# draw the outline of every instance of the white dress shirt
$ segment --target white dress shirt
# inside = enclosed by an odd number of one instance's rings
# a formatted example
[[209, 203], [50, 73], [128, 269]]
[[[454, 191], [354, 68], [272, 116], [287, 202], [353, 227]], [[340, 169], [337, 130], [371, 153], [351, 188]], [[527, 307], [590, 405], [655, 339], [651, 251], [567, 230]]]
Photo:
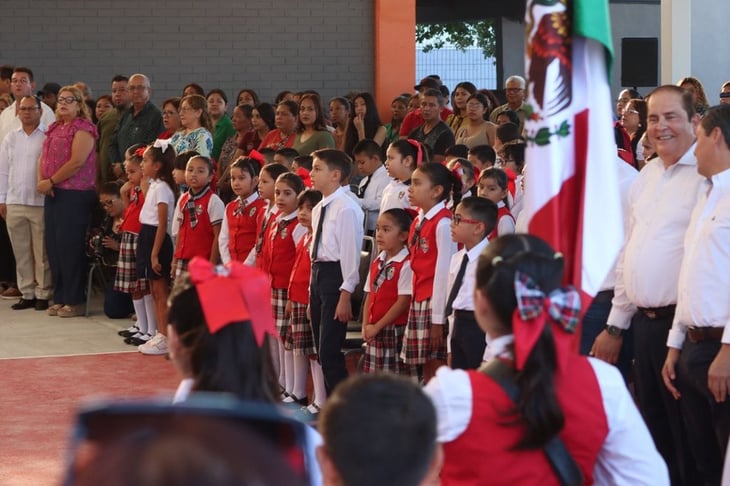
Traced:
[[31, 134], [27, 134], [22, 127], [12, 131], [7, 135], [0, 145], [0, 204], [8, 204], [34, 206], [44, 206], [44, 196], [37, 191], [38, 175], [37, 177], [38, 164], [45, 136], [46, 127], [41, 123]]
[[666, 343], [670, 347], [681, 349], [688, 326], [705, 327], [725, 327], [722, 342], [730, 345], [730, 241], [730, 168], [705, 181], [690, 221], [684, 240], [684, 252], [679, 277], [677, 305], [673, 324]]
[[[608, 427], [608, 434], [599, 452], [593, 472], [595, 485], [623, 485], [630, 486], [643, 485], [652, 486], [669, 485], [668, 469], [656, 449], [650, 434], [630, 395], [618, 370], [613, 366], [596, 359], [588, 358], [597, 379], [601, 392], [603, 405]], [[469, 376], [465, 370], [453, 370], [445, 366], [438, 369], [435, 376], [423, 390], [433, 400], [437, 416], [437, 441], [443, 443], [455, 440], [467, 429], [472, 415], [472, 391]], [[493, 348], [502, 345], [501, 349], [492, 349], [492, 356], [506, 356], [510, 353], [504, 348], [512, 341], [499, 338], [490, 343]]]
[[[412, 270], [410, 266], [409, 255], [409, 250], [404, 246], [396, 255], [390, 258], [387, 257], [387, 253], [383, 251], [376, 257], [376, 261], [381, 262], [385, 262], [386, 265], [391, 262], [401, 262], [406, 260], [401, 267], [401, 268], [397, 285], [398, 295], [412, 295]], [[368, 272], [364, 289], [365, 292], [373, 292], [370, 272]]]
[[[225, 220], [225, 205], [218, 195], [214, 193], [210, 197], [207, 209], [207, 211], [210, 223], [213, 226], [220, 224]], [[174, 211], [171, 234], [175, 239], [179, 235], [180, 226], [184, 220], [185, 214], [188, 210], [186, 207], [180, 208], [180, 199], [177, 200]]]
[[[358, 199], [365, 214], [365, 229], [369, 231], [374, 231], [380, 211], [383, 192], [392, 179], [388, 175], [385, 168], [382, 164], [370, 176], [369, 182], [365, 191], [363, 198]], [[367, 179], [363, 178], [360, 182], [359, 187], [361, 188], [364, 186]]]
[[[17, 110], [20, 100], [16, 100], [14, 103], [0, 113], [0, 142], [2, 142], [11, 131], [12, 131], [23, 126], [17, 114]], [[45, 103], [41, 102], [41, 107], [42, 111], [41, 118], [41, 124], [47, 128], [56, 121], [55, 115], [52, 109]]]
[[[514, 234], [516, 225], [514, 214], [511, 218], [509, 215], [504, 215], [498, 219], [497, 224], [497, 235], [500, 236], [508, 234]], [[497, 205], [498, 209], [506, 206], [504, 201], [500, 201]]]
[[630, 321], [637, 307], [653, 308], [676, 304], [677, 298], [677, 284], [684, 246], [683, 239], [693, 209], [696, 203], [702, 178], [697, 172], [693, 144], [678, 162], [666, 168], [662, 160], [657, 158], [646, 164], [632, 185], [629, 196], [630, 216], [628, 236], [617, 260], [615, 293], [607, 323], [625, 330], [630, 326]]
[[[229, 248], [230, 234], [230, 230], [227, 218], [224, 212], [224, 215], [218, 240], [219, 250], [221, 258], [221, 262], [225, 265], [231, 261]], [[243, 201], [244, 208], [259, 198], [258, 192], [255, 191]], [[241, 197], [238, 197], [228, 204], [237, 204]]]
[[320, 201], [312, 210], [312, 233], [316, 236], [318, 227], [321, 223], [320, 218], [322, 208], [326, 206], [324, 225], [322, 231], [317, 254], [317, 261], [324, 262], [340, 262], [343, 279], [340, 289], [352, 293], [358, 285], [360, 280], [359, 271], [361, 250], [364, 236], [363, 226], [364, 214], [357, 202], [346, 193], [351, 193], [349, 186], [341, 186], [334, 192]]
[[410, 207], [407, 195], [408, 193], [408, 186], [399, 180], [391, 179], [384, 189], [382, 194], [380, 208], [381, 213], [393, 208], [399, 208], [406, 209]]
[[172, 225], [175, 206], [175, 199], [173, 191], [167, 183], [159, 179], [151, 179], [149, 183], [149, 188], [145, 196], [145, 200], [139, 216], [140, 222], [144, 225], [159, 226], [158, 209], [158, 204], [163, 204], [167, 205], [167, 233], [172, 235]]

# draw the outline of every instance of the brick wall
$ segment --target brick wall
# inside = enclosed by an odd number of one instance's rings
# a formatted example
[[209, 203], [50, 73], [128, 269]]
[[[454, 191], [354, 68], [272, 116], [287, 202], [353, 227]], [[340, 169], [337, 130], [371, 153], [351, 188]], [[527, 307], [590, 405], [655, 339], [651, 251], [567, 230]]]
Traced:
[[0, 20], [0, 63], [29, 66], [34, 71], [38, 89], [48, 80], [66, 84], [81, 80], [89, 84], [95, 96], [109, 92], [113, 74], [143, 72], [151, 78], [154, 103], [179, 94], [188, 82], [198, 82], [207, 90], [215, 87], [222, 88], [232, 100], [241, 88], [250, 87], [257, 91], [263, 100], [270, 101], [281, 90], [316, 89], [325, 99], [351, 91], [373, 90], [373, 0], [211, 0], [205, 1], [177, 0], [32, 0], [3, 10]]

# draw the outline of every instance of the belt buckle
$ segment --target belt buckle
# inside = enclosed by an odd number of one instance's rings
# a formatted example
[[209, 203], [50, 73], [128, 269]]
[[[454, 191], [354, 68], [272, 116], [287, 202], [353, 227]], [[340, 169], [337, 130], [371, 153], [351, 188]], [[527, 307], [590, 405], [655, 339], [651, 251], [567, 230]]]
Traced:
[[651, 319], [656, 319], [657, 315], [655, 311], [653, 310], [647, 310], [644, 312], [647, 317]]

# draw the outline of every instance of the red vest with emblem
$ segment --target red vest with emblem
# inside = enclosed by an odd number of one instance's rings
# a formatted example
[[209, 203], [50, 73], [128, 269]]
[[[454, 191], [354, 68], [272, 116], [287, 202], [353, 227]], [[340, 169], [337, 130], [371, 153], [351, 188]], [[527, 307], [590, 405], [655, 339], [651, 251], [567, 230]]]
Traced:
[[269, 240], [267, 236], [271, 227], [275, 223], [277, 212], [273, 211], [267, 218], [265, 212], [262, 218], [260, 227], [257, 231], [257, 240], [260, 233], [262, 239], [261, 246], [256, 256], [255, 266], [261, 270], [266, 272], [269, 265], [268, 260], [270, 256]]
[[266, 208], [266, 200], [258, 198], [241, 209], [240, 214], [235, 214], [238, 207], [238, 200], [235, 200], [226, 206], [226, 215], [229, 231], [229, 239], [228, 246], [230, 255], [232, 260], [241, 262], [245, 260], [251, 250], [255, 245], [257, 236]]
[[311, 273], [311, 262], [309, 244], [312, 240], [312, 235], [305, 235], [298, 243], [296, 247], [296, 254], [292, 270], [288, 291], [288, 298], [293, 302], [304, 304], [309, 303], [309, 288]]
[[[398, 297], [398, 283], [402, 266], [407, 261], [405, 259], [399, 262], [389, 262], [383, 270], [385, 273], [385, 278], [376, 291], [374, 285], [380, 273], [380, 259], [376, 259], [372, 264], [370, 270], [370, 280], [371, 288], [367, 289], [370, 293], [369, 309], [367, 309], [368, 315], [368, 322], [373, 324], [379, 321], [397, 301]], [[393, 325], [405, 325], [407, 322], [409, 309], [407, 307], [404, 312], [394, 320]]]
[[499, 221], [504, 217], [508, 217], [515, 221], [514, 217], [506, 206], [501, 206], [503, 207], [498, 207], [497, 221], [492, 232], [488, 235], [488, 239], [490, 242], [498, 237], [498, 229]]
[[297, 218], [293, 217], [283, 225], [283, 219], [279, 222], [273, 221], [270, 225], [265, 239], [264, 248], [268, 247], [267, 266], [265, 269], [271, 278], [272, 288], [279, 289], [284, 289], [288, 288], [292, 270], [296, 254], [296, 248], [293, 236], [293, 231], [298, 223]]
[[436, 240], [436, 230], [439, 220], [446, 218], [451, 218], [452, 214], [450, 210], [444, 207], [435, 214], [433, 218], [425, 220], [420, 229], [418, 241], [411, 245], [417, 226], [417, 221], [414, 220], [409, 233], [409, 250], [411, 257], [411, 266], [413, 273], [413, 298], [415, 302], [420, 302], [432, 297], [435, 269], [438, 251]]
[[137, 234], [140, 232], [142, 225], [139, 219], [145, 197], [139, 186], [132, 188], [129, 192], [129, 203], [124, 212], [123, 217], [123, 222], [120, 229], [127, 232]]
[[[514, 404], [500, 386], [488, 376], [476, 370], [468, 370], [472, 391], [472, 413], [470, 422], [465, 431], [453, 441], [444, 444], [444, 464], [441, 474], [442, 485], [476, 486], [485, 484], [496, 485], [518, 485], [539, 484], [543, 486], [551, 486], [560, 484], [547, 459], [543, 449], [533, 450], [511, 450], [523, 434], [523, 427], [507, 425], [507, 414]], [[560, 436], [571, 455], [583, 473], [586, 485], [593, 484], [593, 470], [600, 450], [608, 434], [608, 426], [600, 388], [592, 367], [586, 358], [575, 354], [566, 358], [566, 369], [570, 370], [570, 376], [566, 380], [556, 375], [557, 397], [565, 418], [565, 424]]]
[[179, 223], [179, 231], [177, 237], [176, 250], [174, 256], [177, 259], [190, 259], [197, 255], [210, 260], [212, 245], [215, 237], [208, 212], [208, 208], [211, 197], [215, 194], [212, 190], [208, 190], [206, 194], [195, 201], [195, 206], [197, 217], [197, 223], [194, 229], [191, 227], [189, 210], [185, 207], [190, 197], [189, 192], [183, 194], [180, 199], [179, 203], [180, 213], [182, 217]]

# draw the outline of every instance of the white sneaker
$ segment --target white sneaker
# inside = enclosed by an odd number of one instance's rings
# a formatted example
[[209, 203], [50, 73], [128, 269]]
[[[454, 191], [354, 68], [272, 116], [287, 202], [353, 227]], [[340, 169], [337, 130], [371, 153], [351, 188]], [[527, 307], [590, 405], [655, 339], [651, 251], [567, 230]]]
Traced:
[[166, 336], [158, 332], [154, 337], [144, 344], [138, 346], [138, 350], [143, 354], [148, 355], [166, 355], [168, 351]]

